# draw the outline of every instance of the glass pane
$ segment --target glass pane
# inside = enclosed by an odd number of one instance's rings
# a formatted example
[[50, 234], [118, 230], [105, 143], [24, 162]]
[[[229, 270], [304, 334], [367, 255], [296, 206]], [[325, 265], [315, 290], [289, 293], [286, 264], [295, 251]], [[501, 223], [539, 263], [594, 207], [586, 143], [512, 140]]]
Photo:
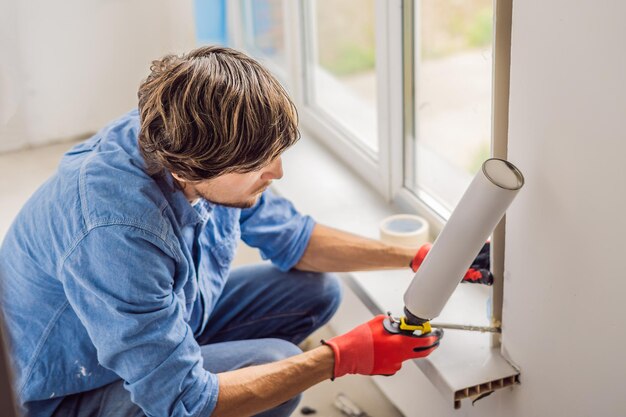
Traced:
[[244, 3], [244, 9], [246, 13], [247, 30], [246, 31], [248, 48], [257, 52], [274, 61], [280, 66], [285, 67], [284, 21], [283, 16], [282, 0], [246, 0]]
[[450, 210], [455, 206], [482, 162], [490, 156], [491, 130], [493, 0], [420, 0], [415, 11], [415, 73], [414, 122], [413, 171], [407, 181], [424, 200], [433, 200], [446, 210]]
[[370, 149], [377, 151], [376, 83], [375, 64], [375, 29], [374, 0], [309, 0], [308, 33], [309, 43], [307, 73], [309, 85], [309, 104], [320, 108], [337, 122], [355, 138]]

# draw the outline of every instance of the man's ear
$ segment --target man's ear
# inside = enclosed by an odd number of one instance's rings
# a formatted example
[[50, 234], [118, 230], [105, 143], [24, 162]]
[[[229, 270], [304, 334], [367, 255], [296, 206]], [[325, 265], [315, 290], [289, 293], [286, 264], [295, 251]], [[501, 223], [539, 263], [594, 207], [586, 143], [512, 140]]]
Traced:
[[172, 177], [177, 181], [182, 184], [186, 183], [188, 181], [185, 180], [177, 174], [173, 172], [171, 172]]
[[179, 189], [184, 191], [186, 188], [188, 184], [188, 182], [179, 175], [175, 173], [171, 172], [170, 172], [174, 180], [174, 182]]

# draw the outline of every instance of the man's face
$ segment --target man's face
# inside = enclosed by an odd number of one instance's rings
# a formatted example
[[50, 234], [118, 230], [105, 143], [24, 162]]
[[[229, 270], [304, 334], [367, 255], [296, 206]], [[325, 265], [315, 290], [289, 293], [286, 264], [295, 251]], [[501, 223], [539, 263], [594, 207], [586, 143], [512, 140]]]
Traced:
[[227, 206], [241, 208], [247, 208], [251, 207], [255, 204], [262, 193], [269, 187], [273, 180], [282, 178], [283, 174], [281, 157], [278, 157], [269, 164], [255, 171], [244, 173], [232, 173], [224, 174], [212, 179], [190, 183], [185, 183], [183, 191], [186, 197], [191, 201], [201, 197], [211, 202]]

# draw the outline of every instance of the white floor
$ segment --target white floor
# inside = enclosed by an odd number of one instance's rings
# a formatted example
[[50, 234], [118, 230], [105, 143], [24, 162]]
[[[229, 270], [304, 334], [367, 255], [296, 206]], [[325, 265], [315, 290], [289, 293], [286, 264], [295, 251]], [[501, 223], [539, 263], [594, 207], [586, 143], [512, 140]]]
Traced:
[[[53, 145], [14, 152], [0, 154], [0, 240], [4, 236], [12, 221], [22, 205], [41, 183], [54, 172], [61, 156], [72, 144], [62, 143]], [[306, 391], [299, 409], [293, 416], [305, 415], [299, 411], [306, 406], [316, 410], [315, 417], [339, 417], [343, 415], [333, 406], [336, 396], [342, 393], [371, 417], [401, 417], [402, 415], [386, 398], [368, 377], [348, 376], [334, 381], [326, 381]], [[239, 252], [234, 262], [235, 266], [258, 262], [260, 258], [256, 251], [241, 244]], [[307, 347], [317, 346], [320, 339], [331, 336], [329, 327], [324, 327], [304, 342]]]

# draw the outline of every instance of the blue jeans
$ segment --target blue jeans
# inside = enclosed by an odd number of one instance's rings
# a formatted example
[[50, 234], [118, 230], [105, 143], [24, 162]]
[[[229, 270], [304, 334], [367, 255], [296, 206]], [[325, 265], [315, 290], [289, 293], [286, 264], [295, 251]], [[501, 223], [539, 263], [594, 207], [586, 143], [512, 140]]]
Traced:
[[[196, 338], [201, 346], [205, 369], [213, 373], [217, 373], [280, 360], [302, 352], [296, 345], [331, 318], [340, 303], [341, 292], [338, 280], [334, 275], [304, 272], [295, 270], [283, 272], [268, 264], [240, 267], [233, 271], [203, 333]], [[65, 397], [54, 413], [54, 417], [126, 417], [145, 416], [140, 408], [133, 403], [121, 380], [98, 389]], [[264, 417], [285, 417], [291, 415], [301, 399], [299, 395], [277, 407], [259, 414]]]

